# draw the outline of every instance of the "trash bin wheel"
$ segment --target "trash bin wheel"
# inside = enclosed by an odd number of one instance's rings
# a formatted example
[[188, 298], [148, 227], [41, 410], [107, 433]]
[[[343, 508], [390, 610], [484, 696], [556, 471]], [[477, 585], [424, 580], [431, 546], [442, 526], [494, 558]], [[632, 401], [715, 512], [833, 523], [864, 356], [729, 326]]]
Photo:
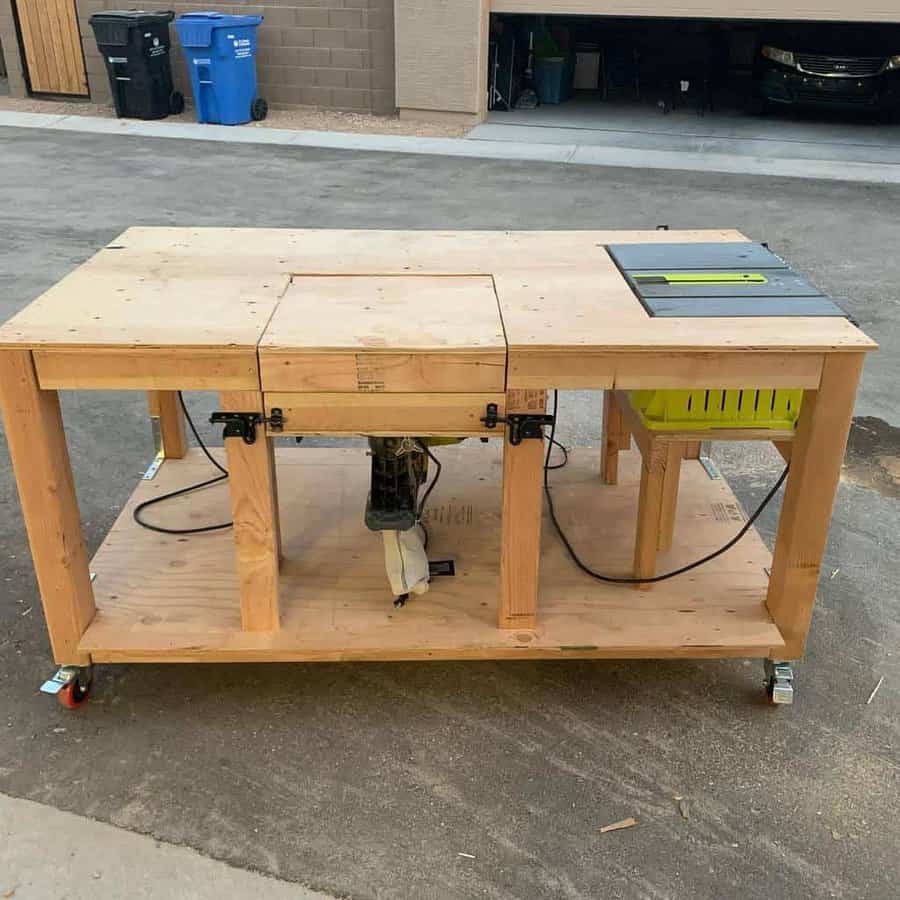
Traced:
[[86, 703], [91, 691], [92, 681], [88, 682], [87, 685], [82, 685], [76, 677], [71, 682], [60, 689], [56, 696], [60, 705], [68, 709], [77, 709]]
[[176, 115], [180, 114], [184, 111], [185, 103], [183, 94], [177, 91], [173, 91], [170, 96], [169, 101], [169, 109], [171, 114]]
[[251, 116], [254, 121], [261, 121], [265, 119], [267, 115], [268, 109], [267, 101], [262, 98], [256, 98], [251, 105]]

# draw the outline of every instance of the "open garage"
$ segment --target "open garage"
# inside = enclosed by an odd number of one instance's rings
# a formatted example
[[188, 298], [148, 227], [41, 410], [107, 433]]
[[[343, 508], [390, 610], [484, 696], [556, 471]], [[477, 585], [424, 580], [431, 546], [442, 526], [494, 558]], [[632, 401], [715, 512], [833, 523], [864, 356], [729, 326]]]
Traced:
[[879, 122], [895, 118], [900, 102], [900, 9], [882, 0], [854, 8], [824, 3], [755, 5], [706, 0], [689, 6], [666, 1], [605, 0], [463, 0], [450, 6], [429, 0], [397, 0], [396, 33], [397, 103], [402, 115], [438, 112], [471, 120], [569, 127], [617, 127], [637, 121], [670, 129], [665, 117], [704, 119], [703, 130], [717, 127], [710, 123], [773, 116], [778, 120], [802, 123]]
[[900, 106], [900, 30], [897, 26], [854, 23], [765, 22], [681, 19], [501, 15], [492, 15], [489, 47], [488, 106], [490, 111], [529, 110], [573, 104], [581, 111], [616, 112], [625, 107], [650, 107], [664, 115], [683, 109], [701, 116], [718, 112], [758, 114], [778, 110], [869, 113], [878, 118], [892, 118]]

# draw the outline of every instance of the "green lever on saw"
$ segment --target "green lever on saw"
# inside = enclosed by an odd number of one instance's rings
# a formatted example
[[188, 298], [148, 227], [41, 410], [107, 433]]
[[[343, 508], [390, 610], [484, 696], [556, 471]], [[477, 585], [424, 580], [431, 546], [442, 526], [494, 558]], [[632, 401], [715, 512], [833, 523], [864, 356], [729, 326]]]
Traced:
[[762, 273], [742, 272], [646, 272], [642, 273], [631, 273], [631, 278], [636, 282], [646, 284], [714, 285], [767, 284], [767, 278]]

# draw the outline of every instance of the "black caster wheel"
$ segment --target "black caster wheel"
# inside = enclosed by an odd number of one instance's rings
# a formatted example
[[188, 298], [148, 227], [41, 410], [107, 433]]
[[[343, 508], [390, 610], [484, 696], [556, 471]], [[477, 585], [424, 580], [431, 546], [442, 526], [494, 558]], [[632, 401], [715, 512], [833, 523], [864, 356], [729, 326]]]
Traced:
[[256, 98], [251, 105], [251, 118], [255, 121], [261, 121], [266, 118], [268, 111], [268, 105], [266, 100], [262, 98]]
[[170, 96], [169, 101], [169, 108], [170, 114], [177, 115], [181, 114], [184, 111], [185, 103], [183, 94], [177, 91], [173, 91]]

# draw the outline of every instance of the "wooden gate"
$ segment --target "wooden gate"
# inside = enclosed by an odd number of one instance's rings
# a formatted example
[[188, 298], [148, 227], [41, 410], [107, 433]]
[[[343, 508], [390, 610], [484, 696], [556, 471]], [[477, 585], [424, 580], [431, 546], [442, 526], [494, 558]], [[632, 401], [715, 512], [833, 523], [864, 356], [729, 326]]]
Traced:
[[84, 60], [74, 0], [15, 0], [29, 84], [32, 92], [87, 96], [88, 91]]

